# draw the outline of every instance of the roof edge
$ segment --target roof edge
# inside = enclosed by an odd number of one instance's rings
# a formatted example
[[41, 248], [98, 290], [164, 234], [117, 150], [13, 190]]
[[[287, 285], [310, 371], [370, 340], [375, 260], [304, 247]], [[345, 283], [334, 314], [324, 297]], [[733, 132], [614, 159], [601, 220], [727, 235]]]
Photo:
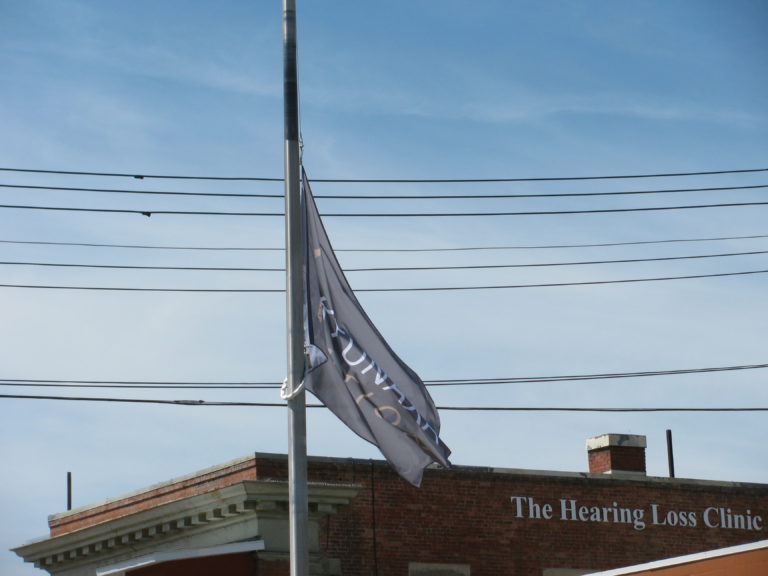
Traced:
[[[731, 481], [679, 478], [639, 475], [637, 477], [631, 476], [564, 471], [463, 465], [453, 465], [450, 470], [469, 472], [475, 472], [510, 475], [600, 479], [608, 481], [619, 481], [665, 483], [672, 485], [689, 485], [721, 487], [764, 487], [768, 484]], [[154, 491], [243, 464], [250, 460], [269, 459], [287, 460], [287, 454], [257, 452], [230, 460], [210, 467], [147, 486], [133, 491], [87, 504], [67, 511], [52, 514], [47, 517], [50, 523], [78, 514]], [[388, 464], [383, 460], [346, 457], [308, 456], [308, 462], [350, 463], [354, 462], [369, 464], [374, 462], [384, 466]], [[436, 464], [429, 469], [441, 469]]]
[[739, 554], [762, 549], [768, 549], [768, 539], [755, 542], [723, 548], [650, 562], [633, 566], [605, 571], [591, 573], [586, 576], [629, 576], [639, 572], [655, 570], [668, 567], [687, 564], [720, 557]]

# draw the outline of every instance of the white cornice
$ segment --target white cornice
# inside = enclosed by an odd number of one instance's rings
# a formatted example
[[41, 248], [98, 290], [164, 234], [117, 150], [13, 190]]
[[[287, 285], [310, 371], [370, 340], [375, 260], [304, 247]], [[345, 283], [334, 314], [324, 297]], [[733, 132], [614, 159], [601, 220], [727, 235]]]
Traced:
[[252, 454], [212, 466], [202, 470], [180, 476], [126, 493], [91, 503], [63, 512], [52, 514], [48, 516], [49, 520], [58, 520], [79, 514], [86, 511], [102, 507], [144, 494], [156, 492], [164, 488], [170, 487], [186, 481], [214, 474], [223, 470], [236, 467], [249, 461], [254, 461], [255, 458]]
[[[129, 552], [138, 557], [149, 549], [158, 549], [171, 542], [246, 521], [250, 518], [278, 518], [287, 517], [288, 490], [286, 482], [270, 481], [245, 481], [213, 491], [169, 502], [144, 510], [101, 522], [81, 529], [48, 538], [16, 548], [14, 552], [36, 566], [53, 573], [96, 562], [102, 565]], [[316, 516], [335, 512], [337, 506], [348, 504], [360, 490], [359, 486], [322, 484], [309, 484], [310, 514]]]

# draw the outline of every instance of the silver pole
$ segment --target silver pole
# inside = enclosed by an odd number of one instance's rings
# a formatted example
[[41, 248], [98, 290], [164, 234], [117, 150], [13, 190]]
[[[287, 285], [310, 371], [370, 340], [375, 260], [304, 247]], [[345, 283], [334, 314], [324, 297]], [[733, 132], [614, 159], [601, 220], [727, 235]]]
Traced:
[[[292, 395], [301, 384], [304, 368], [303, 315], [303, 243], [300, 195], [300, 164], [296, 30], [296, 13], [295, 0], [283, 0], [284, 111], [285, 193], [286, 233], [286, 299], [288, 335], [288, 392]], [[301, 391], [288, 401], [289, 458], [289, 516], [290, 576], [309, 576], [306, 429], [306, 407], [305, 392]]]

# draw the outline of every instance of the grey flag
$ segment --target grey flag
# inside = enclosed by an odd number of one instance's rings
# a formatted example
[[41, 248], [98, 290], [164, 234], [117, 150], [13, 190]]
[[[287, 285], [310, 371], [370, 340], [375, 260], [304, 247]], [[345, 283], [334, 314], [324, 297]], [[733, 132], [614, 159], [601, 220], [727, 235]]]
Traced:
[[440, 438], [440, 420], [434, 404], [423, 382], [391, 349], [366, 314], [351, 289], [335, 256], [316, 207], [305, 173], [303, 175], [303, 193], [305, 245], [305, 337], [307, 364], [305, 386], [351, 429], [366, 440], [376, 445], [395, 470], [415, 487], [420, 485], [424, 468], [435, 461], [447, 467], [450, 451]]

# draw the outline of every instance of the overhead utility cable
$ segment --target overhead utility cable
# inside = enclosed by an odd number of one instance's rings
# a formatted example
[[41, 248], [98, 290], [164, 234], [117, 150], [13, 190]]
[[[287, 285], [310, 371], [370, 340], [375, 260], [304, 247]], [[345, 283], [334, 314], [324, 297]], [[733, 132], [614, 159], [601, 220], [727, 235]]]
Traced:
[[751, 271], [680, 276], [614, 280], [552, 283], [509, 285], [469, 286], [437, 287], [403, 288], [356, 289], [355, 292], [389, 292], [414, 291], [418, 292], [437, 291], [460, 291], [479, 290], [556, 287], [619, 284], [625, 283], [648, 282], [709, 278], [761, 274], [768, 273], [768, 270], [755, 270]]
[[510, 377], [471, 379], [446, 379], [425, 381], [431, 386], [448, 386], [513, 384], [522, 383], [536, 383], [574, 381], [612, 379], [617, 379], [694, 374], [761, 369], [768, 368], [768, 364], [747, 365], [682, 369], [670, 370], [625, 372], [553, 376], [529, 377]]
[[[637, 195], [664, 194], [760, 189], [768, 188], [768, 185], [695, 188], [605, 192], [561, 193], [539, 194], [451, 194], [429, 195], [359, 195], [315, 194], [314, 199], [393, 200], [434, 200], [457, 199], [504, 199], [527, 198], [550, 198]], [[13, 189], [26, 189], [43, 190], [142, 195], [161, 195], [202, 197], [267, 198], [284, 199], [284, 194], [236, 193], [218, 193], [167, 191], [158, 191], [90, 188], [0, 184], [0, 188]]]
[[[311, 182], [344, 183], [480, 183], [503, 182], [539, 182], [562, 181], [601, 180], [699, 176], [767, 172], [768, 168], [688, 172], [662, 173], [652, 173], [629, 175], [611, 175], [555, 177], [513, 178], [476, 178], [454, 179], [323, 179], [313, 178]], [[265, 177], [194, 176], [190, 175], [171, 175], [74, 171], [12, 168], [5, 167], [0, 170], [7, 172], [49, 174], [88, 176], [121, 177], [140, 179], [212, 180], [229, 181], [260, 181], [283, 182], [283, 178]]]
[[[645, 245], [671, 243], [688, 243], [768, 238], [768, 234], [755, 235], [653, 240], [621, 242], [544, 245], [522, 245], [426, 248], [335, 248], [334, 252], [353, 252], [376, 253], [381, 252], [392, 253], [415, 252], [445, 252], [468, 251], [521, 250], [546, 249], [559, 249], [605, 247], [636, 245]], [[67, 246], [107, 248], [166, 250], [205, 251], [284, 251], [283, 247], [230, 247], [153, 245], [65, 242], [9, 240], [0, 239], [0, 243], [26, 245]]]
[[[470, 265], [430, 266], [376, 267], [366, 267], [360, 268], [344, 267], [344, 272], [429, 271], [436, 270], [476, 270], [545, 267], [554, 267], [588, 265], [599, 265], [623, 263], [634, 263], [734, 257], [768, 254], [768, 250], [756, 251], [697, 255], [644, 258], [542, 263], [507, 264]], [[218, 272], [222, 271], [249, 272], [284, 272], [286, 268], [278, 267], [218, 267], [184, 266], [134, 265], [93, 264], [18, 261], [0, 261], [0, 266], [62, 267], [67, 268], [146, 270], [175, 271], [211, 271]]]
[[[60, 246], [94, 247], [103, 248], [140, 249], [163, 250], [216, 251], [274, 251], [283, 252], [285, 248], [279, 247], [222, 247], [200, 246], [176, 246], [154, 245], [126, 244], [93, 243], [73, 242], [28, 241], [13, 240], [0, 240], [0, 243], [10, 244], [31, 245]], [[336, 253], [343, 250], [335, 249]], [[768, 238], [768, 234], [764, 236]]]
[[[357, 288], [354, 292], [412, 292], [457, 291], [558, 287], [575, 286], [600, 285], [696, 279], [753, 275], [768, 273], [768, 269], [735, 272], [663, 277], [625, 279], [613, 280], [551, 283], [504, 285], [429, 287], [385, 288]], [[100, 291], [133, 292], [203, 293], [284, 293], [284, 289], [218, 289], [196, 288], [164, 288], [130, 287], [81, 286], [61, 285], [13, 284], [0, 284], [0, 288]]]
[[633, 263], [667, 261], [729, 257], [766, 254], [768, 251], [759, 251], [683, 256], [627, 259], [580, 261], [545, 263], [503, 264], [490, 265], [438, 266], [404, 267], [379, 267], [357, 268], [344, 268], [344, 272], [396, 271], [456, 270], [485, 269], [497, 269], [543, 267], [575, 266], [582, 265], [598, 265], [624, 263]]
[[239, 390], [246, 389], [250, 390], [279, 389], [281, 384], [274, 383], [270, 384], [258, 383], [212, 383], [208, 384], [196, 383], [179, 383], [149, 382], [141, 383], [137, 382], [129, 383], [124, 382], [118, 383], [94, 383], [97, 381], [58, 381], [36, 380], [0, 380], [0, 387], [15, 387], [28, 388], [32, 387], [75, 388], [120, 389], [155, 389], [159, 390], [172, 389], [182, 389]]
[[[457, 212], [435, 213], [322, 213], [321, 217], [360, 217], [387, 218], [410, 217], [481, 217], [504, 216], [535, 216], [643, 212], [735, 207], [762, 206], [768, 205], [768, 202], [732, 202], [730, 203], [721, 203], [690, 205], [603, 209], [546, 211], [500, 212]], [[217, 216], [279, 217], [285, 217], [283, 212], [244, 212], [210, 211], [158, 210], [94, 208], [3, 204], [0, 208], [5, 209], [14, 209], [73, 212], [127, 214], [143, 215], [149, 217], [153, 215]]]
[[[643, 408], [575, 407], [534, 407], [468, 406], [437, 406], [437, 410], [452, 411], [503, 411], [507, 412], [540, 411], [583, 412], [761, 412], [768, 411], [768, 407], [657, 407]], [[29, 395], [14, 395], [0, 394], [1, 399], [42, 400], [124, 403], [159, 404], [163, 405], [194, 406], [266, 407], [285, 408], [286, 403], [206, 401], [208, 400], [170, 400], [135, 398], [80, 397]], [[321, 404], [307, 404], [306, 408], [326, 408]]]
[[[625, 372], [537, 376], [485, 378], [459, 379], [443, 379], [423, 380], [429, 386], [462, 385], [473, 385], [556, 382], [604, 379], [620, 379], [640, 377], [661, 376], [751, 370], [768, 368], [768, 363], [740, 365], [664, 370]], [[226, 388], [230, 387], [243, 388], [278, 389], [281, 385], [276, 382], [238, 382], [234, 381], [214, 382], [113, 380], [47, 379], [0, 378], [0, 385], [13, 385], [34, 387], [51, 384], [63, 387], [76, 386], [93, 386], [105, 388], [128, 386], [145, 386], [157, 389], [195, 387]]]
[[4, 380], [0, 382], [0, 387], [41, 388], [84, 388], [107, 389], [154, 389], [158, 390], [175, 389], [238, 390], [246, 389], [251, 390], [274, 389], [278, 389], [282, 386], [278, 384], [200, 384], [188, 383], [184, 384], [148, 383], [142, 384], [136, 383], [132, 384], [122, 383], [101, 384], [93, 383], [61, 383], [42, 381], [35, 381], [32, 383], [29, 381], [16, 381], [8, 382]]

